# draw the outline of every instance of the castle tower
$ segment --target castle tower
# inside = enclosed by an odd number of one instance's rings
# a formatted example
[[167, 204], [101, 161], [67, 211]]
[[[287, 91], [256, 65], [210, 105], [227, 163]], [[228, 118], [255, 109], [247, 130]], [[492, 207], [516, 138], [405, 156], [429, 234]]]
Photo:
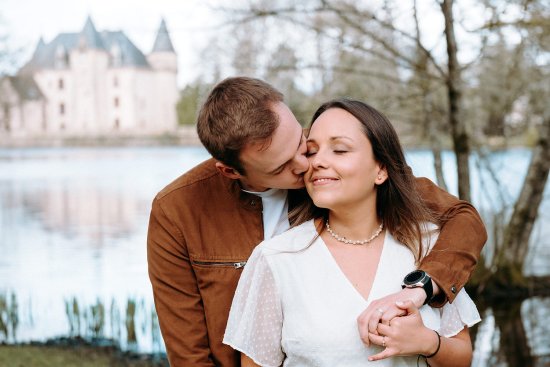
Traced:
[[177, 73], [177, 56], [173, 47], [167, 28], [165, 20], [162, 18], [157, 34], [152, 51], [148, 57], [148, 61], [153, 68], [157, 70], [169, 71], [170, 72]]
[[175, 51], [164, 19], [162, 19], [157, 34], [152, 51], [146, 58], [154, 71], [156, 91], [155, 96], [159, 99], [155, 106], [160, 109], [156, 111], [155, 116], [160, 116], [160, 120], [155, 122], [156, 128], [160, 131], [173, 131], [177, 124], [176, 104], [178, 99], [177, 78], [177, 56]]

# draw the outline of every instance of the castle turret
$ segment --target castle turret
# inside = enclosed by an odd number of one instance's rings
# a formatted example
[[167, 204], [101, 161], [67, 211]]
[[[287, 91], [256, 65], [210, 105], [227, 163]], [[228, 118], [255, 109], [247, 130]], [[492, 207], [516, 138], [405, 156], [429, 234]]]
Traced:
[[177, 125], [176, 106], [178, 98], [177, 79], [177, 57], [168, 32], [164, 19], [162, 19], [160, 24], [152, 51], [147, 57], [147, 60], [154, 72], [155, 88], [154, 94], [158, 99], [155, 104], [156, 108], [155, 115], [159, 117], [155, 122], [158, 131], [174, 131]]
[[157, 34], [152, 51], [147, 58], [150, 65], [155, 69], [177, 73], [177, 57], [164, 19], [162, 19]]
[[82, 48], [101, 49], [105, 49], [103, 42], [100, 35], [97, 31], [94, 25], [90, 16], [88, 16], [84, 27], [79, 35], [79, 47]]
[[175, 53], [169, 34], [167, 29], [165, 20], [162, 19], [155, 41], [152, 52], [168, 52]]
[[46, 45], [42, 37], [43, 36], [41, 36], [33, 54], [33, 58], [36, 54], [37, 55], [43, 50], [44, 50]]

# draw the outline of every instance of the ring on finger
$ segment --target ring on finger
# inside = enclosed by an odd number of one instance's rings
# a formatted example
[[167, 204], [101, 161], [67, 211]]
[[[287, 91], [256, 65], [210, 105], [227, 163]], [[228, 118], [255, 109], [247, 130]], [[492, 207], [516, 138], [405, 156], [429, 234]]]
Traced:
[[384, 337], [383, 335], [382, 340], [382, 347], [386, 347], [385, 335]]

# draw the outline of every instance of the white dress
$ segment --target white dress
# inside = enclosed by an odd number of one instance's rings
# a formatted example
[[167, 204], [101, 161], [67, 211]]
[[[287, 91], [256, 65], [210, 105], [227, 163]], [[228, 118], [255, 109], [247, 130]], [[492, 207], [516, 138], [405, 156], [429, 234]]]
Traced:
[[[244, 353], [261, 366], [347, 366], [416, 366], [416, 357], [396, 357], [369, 363], [368, 357], [382, 350], [379, 346], [367, 347], [361, 342], [357, 326], [357, 316], [365, 310], [371, 301], [401, 290], [401, 282], [405, 275], [415, 269], [414, 256], [404, 245], [400, 244], [386, 231], [382, 253], [369, 297], [365, 300], [349, 281], [338, 265], [324, 242], [320, 237], [308, 248], [303, 250], [317, 234], [313, 221], [309, 221], [280, 235], [261, 243], [253, 252], [241, 276], [233, 301], [223, 342]], [[475, 305], [463, 289], [456, 297], [453, 303], [439, 309], [423, 306], [420, 311], [424, 324], [448, 337], [455, 335], [466, 325], [471, 326], [481, 320]]]

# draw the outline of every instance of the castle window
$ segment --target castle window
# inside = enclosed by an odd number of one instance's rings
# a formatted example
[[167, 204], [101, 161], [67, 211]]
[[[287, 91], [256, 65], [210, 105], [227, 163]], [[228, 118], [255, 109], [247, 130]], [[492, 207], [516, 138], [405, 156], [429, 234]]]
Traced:
[[64, 46], [60, 44], [60, 45], [56, 48], [55, 53], [54, 65], [56, 69], [63, 69], [67, 67], [68, 63], [68, 55]]
[[65, 107], [64, 103], [60, 103], [59, 106], [59, 111], [60, 115], [64, 115], [65, 113]]
[[115, 107], [119, 107], [119, 99], [120, 98], [116, 97], [114, 99], [114, 105]]
[[118, 118], [116, 120], [115, 118], [114, 125], [115, 130], [118, 130], [120, 126], [120, 122]]
[[59, 90], [63, 90], [64, 88], [64, 83], [63, 79], [60, 78], [58, 81], [58, 86]]
[[118, 87], [118, 78], [115, 76], [113, 79], [113, 85], [114, 87]]

